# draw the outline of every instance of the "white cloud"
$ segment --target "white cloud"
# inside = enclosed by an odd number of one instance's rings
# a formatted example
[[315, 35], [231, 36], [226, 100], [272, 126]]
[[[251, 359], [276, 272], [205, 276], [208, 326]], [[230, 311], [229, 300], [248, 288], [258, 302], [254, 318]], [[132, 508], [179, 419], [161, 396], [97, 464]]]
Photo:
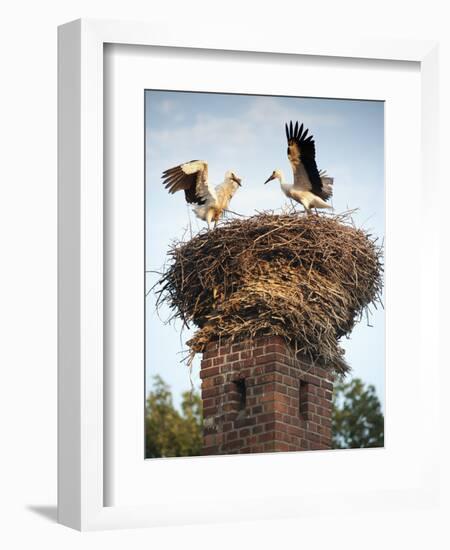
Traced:
[[163, 99], [159, 104], [159, 109], [161, 113], [165, 114], [169, 114], [173, 112], [176, 107], [176, 105], [174, 101], [169, 99]]
[[247, 115], [252, 124], [257, 125], [275, 125], [279, 127], [281, 122], [289, 122], [290, 120], [303, 122], [306, 127], [338, 126], [343, 123], [343, 119], [339, 115], [328, 113], [316, 113], [296, 111], [291, 106], [287, 107], [285, 103], [277, 98], [255, 97]]
[[[213, 146], [220, 150], [221, 157], [241, 156], [243, 148], [248, 153], [260, 153], [261, 142], [265, 139], [272, 138], [274, 134], [279, 136], [280, 141], [284, 143], [284, 122], [298, 118], [309, 128], [332, 127], [339, 126], [343, 122], [342, 118], [335, 114], [302, 112], [296, 113], [293, 109], [287, 107], [279, 98], [254, 97], [248, 109], [237, 117], [218, 113], [197, 115], [190, 125], [177, 126], [176, 125], [157, 130], [151, 129], [151, 141], [153, 146], [157, 148], [158, 154], [174, 154], [174, 163], [189, 160], [181, 156], [175, 158], [177, 154], [181, 155], [186, 149], [199, 151], [192, 158], [198, 158], [201, 152], [209, 149]], [[173, 110], [173, 100], [163, 100], [161, 104], [168, 102], [166, 109]]]

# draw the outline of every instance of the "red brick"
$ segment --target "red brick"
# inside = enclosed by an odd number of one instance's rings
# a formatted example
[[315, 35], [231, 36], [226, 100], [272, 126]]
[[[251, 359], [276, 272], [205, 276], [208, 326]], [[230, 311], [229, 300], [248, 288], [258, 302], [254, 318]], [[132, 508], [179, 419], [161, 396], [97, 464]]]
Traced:
[[299, 385], [299, 381], [298, 378], [292, 377], [288, 375], [283, 375], [281, 381], [281, 382], [287, 386], [297, 389], [298, 389]]
[[203, 440], [203, 444], [206, 446], [210, 446], [215, 445], [216, 441], [216, 436], [214, 435], [206, 435]]
[[220, 346], [217, 352], [217, 355], [220, 356], [224, 356], [229, 354], [231, 350], [231, 346]]
[[277, 344], [269, 344], [265, 346], [265, 353], [277, 352], [284, 355], [285, 353], [285, 346], [281, 345], [283, 344], [275, 343]]
[[208, 418], [209, 417], [214, 416], [218, 413], [218, 409], [217, 406], [212, 406], [214, 407], [206, 408], [204, 406], [203, 410], [203, 414], [204, 418]]
[[229, 443], [227, 442], [225, 446], [226, 446], [226, 449], [231, 451], [233, 450], [237, 450], [243, 446], [244, 445], [244, 441], [242, 439], [238, 439], [230, 442]]
[[264, 347], [268, 342], [264, 338], [260, 337], [253, 341], [253, 349], [260, 348], [264, 348]]
[[214, 398], [209, 398], [207, 399], [203, 399], [203, 408], [205, 409], [209, 409], [215, 406], [216, 404], [216, 399]]
[[243, 342], [238, 342], [240, 343], [236, 343], [231, 346], [231, 351], [232, 353], [241, 351], [247, 349], [247, 344]]
[[287, 443], [283, 442], [275, 442], [275, 450], [281, 452], [286, 452], [292, 450], [293, 450]]
[[241, 360], [235, 363], [234, 366], [235, 368], [240, 370], [253, 366], [253, 359], [250, 358], [248, 359]]
[[267, 393], [260, 397], [259, 400], [262, 404], [269, 402], [275, 402], [275, 400], [274, 393]]
[[315, 375], [321, 378], [327, 378], [327, 374], [329, 374], [324, 369], [317, 367], [316, 367], [315, 371]]
[[282, 422], [283, 422], [289, 425], [290, 424], [299, 424], [300, 420], [298, 417], [293, 417], [289, 415], [283, 415], [282, 418]]
[[283, 394], [279, 392], [275, 392], [274, 395], [274, 399], [278, 402], [288, 405], [291, 405], [291, 402], [292, 398], [287, 395]]
[[256, 351], [261, 351], [259, 350], [255, 350], [255, 354], [256, 358], [255, 364], [258, 365], [268, 363], [274, 363], [274, 362], [282, 360], [282, 356], [279, 354], [275, 353], [271, 353], [267, 354], [263, 352], [256, 355]]
[[293, 389], [286, 386], [286, 385], [279, 382], [275, 382], [274, 385], [274, 391], [280, 394], [287, 395], [288, 395], [288, 390]]
[[[216, 366], [215, 366], [204, 369], [201, 369], [200, 373], [200, 377], [203, 379], [208, 377], [212, 377], [219, 374], [220, 372], [220, 367]], [[217, 360], [213, 359], [213, 362]]]
[[304, 377], [305, 382], [318, 386], [320, 386], [321, 380], [318, 378], [310, 374], [305, 374]]
[[258, 377], [258, 384], [266, 384], [275, 382], [276, 373], [274, 372], [269, 372], [271, 373], [263, 374], [264, 375]]
[[273, 401], [268, 401], [264, 403], [263, 404], [263, 413], [266, 414], [272, 414], [272, 416], [275, 412], [275, 401], [271, 400]]
[[247, 416], [240, 418], [236, 418], [234, 425], [237, 428], [239, 428], [247, 426], [251, 426], [257, 423], [256, 418], [253, 416]]
[[206, 360], [213, 358], [217, 356], [217, 352], [214, 350], [208, 350], [204, 352], [202, 358], [203, 356], [203, 361]]
[[204, 399], [220, 395], [221, 391], [221, 387], [215, 386], [211, 388], [203, 388], [202, 386], [202, 399]]
[[291, 425], [288, 424], [287, 427], [287, 432], [292, 435], [294, 435], [300, 437], [304, 437], [305, 435], [305, 431], [301, 428], [299, 426]]
[[327, 427], [331, 428], [332, 424], [332, 422], [331, 418], [328, 418], [324, 417], [322, 418], [321, 419], [321, 425]]
[[273, 417], [273, 413], [268, 413], [266, 414], [258, 415], [256, 418], [257, 423], [265, 423], [273, 420], [274, 416]]
[[231, 402], [224, 403], [222, 406], [222, 410], [225, 412], [238, 412], [237, 407], [238, 409], [238, 401], [229, 401]]
[[274, 423], [270, 423], [266, 424], [266, 426], [268, 430], [271, 428], [267, 427], [272, 424], [274, 425], [274, 428], [277, 433], [281, 432], [286, 433], [288, 433], [288, 425], [282, 422], [276, 421]]
[[272, 432], [264, 432], [258, 436], [258, 442], [260, 443], [264, 442], [273, 441], [274, 439], [274, 433]]

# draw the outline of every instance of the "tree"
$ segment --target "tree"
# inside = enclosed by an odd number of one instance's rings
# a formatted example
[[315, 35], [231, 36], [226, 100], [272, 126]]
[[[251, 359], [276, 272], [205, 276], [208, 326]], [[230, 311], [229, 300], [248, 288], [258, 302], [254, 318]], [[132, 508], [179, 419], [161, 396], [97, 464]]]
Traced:
[[169, 387], [160, 376], [154, 376], [154, 383], [152, 391], [148, 395], [146, 405], [145, 432], [146, 438], [146, 458], [185, 456], [199, 455], [202, 447], [202, 402], [200, 396], [196, 393], [187, 391], [182, 394], [181, 413], [173, 405], [172, 394]]
[[379, 447], [384, 446], [384, 419], [380, 402], [372, 385], [365, 386], [361, 379], [356, 378], [347, 383], [339, 383], [335, 385], [333, 400], [332, 435], [332, 448], [356, 448]]

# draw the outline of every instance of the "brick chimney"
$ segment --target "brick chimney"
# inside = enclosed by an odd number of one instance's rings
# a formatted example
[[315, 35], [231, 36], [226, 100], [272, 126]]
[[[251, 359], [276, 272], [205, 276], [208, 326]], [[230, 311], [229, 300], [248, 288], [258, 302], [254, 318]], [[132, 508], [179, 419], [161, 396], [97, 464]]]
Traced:
[[327, 371], [312, 365], [309, 360], [295, 356], [282, 337], [268, 336], [232, 344], [224, 342], [214, 342], [209, 344], [204, 352], [201, 367], [203, 410], [204, 420], [203, 455], [327, 449], [331, 448], [331, 426], [333, 378]]

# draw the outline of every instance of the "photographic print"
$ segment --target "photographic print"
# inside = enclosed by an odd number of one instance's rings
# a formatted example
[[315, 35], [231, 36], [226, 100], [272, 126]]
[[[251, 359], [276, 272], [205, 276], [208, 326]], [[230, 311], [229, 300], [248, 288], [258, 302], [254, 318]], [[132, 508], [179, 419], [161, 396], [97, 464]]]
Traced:
[[145, 458], [384, 447], [385, 333], [383, 301], [384, 177], [384, 102], [378, 101], [146, 90], [145, 97]]

